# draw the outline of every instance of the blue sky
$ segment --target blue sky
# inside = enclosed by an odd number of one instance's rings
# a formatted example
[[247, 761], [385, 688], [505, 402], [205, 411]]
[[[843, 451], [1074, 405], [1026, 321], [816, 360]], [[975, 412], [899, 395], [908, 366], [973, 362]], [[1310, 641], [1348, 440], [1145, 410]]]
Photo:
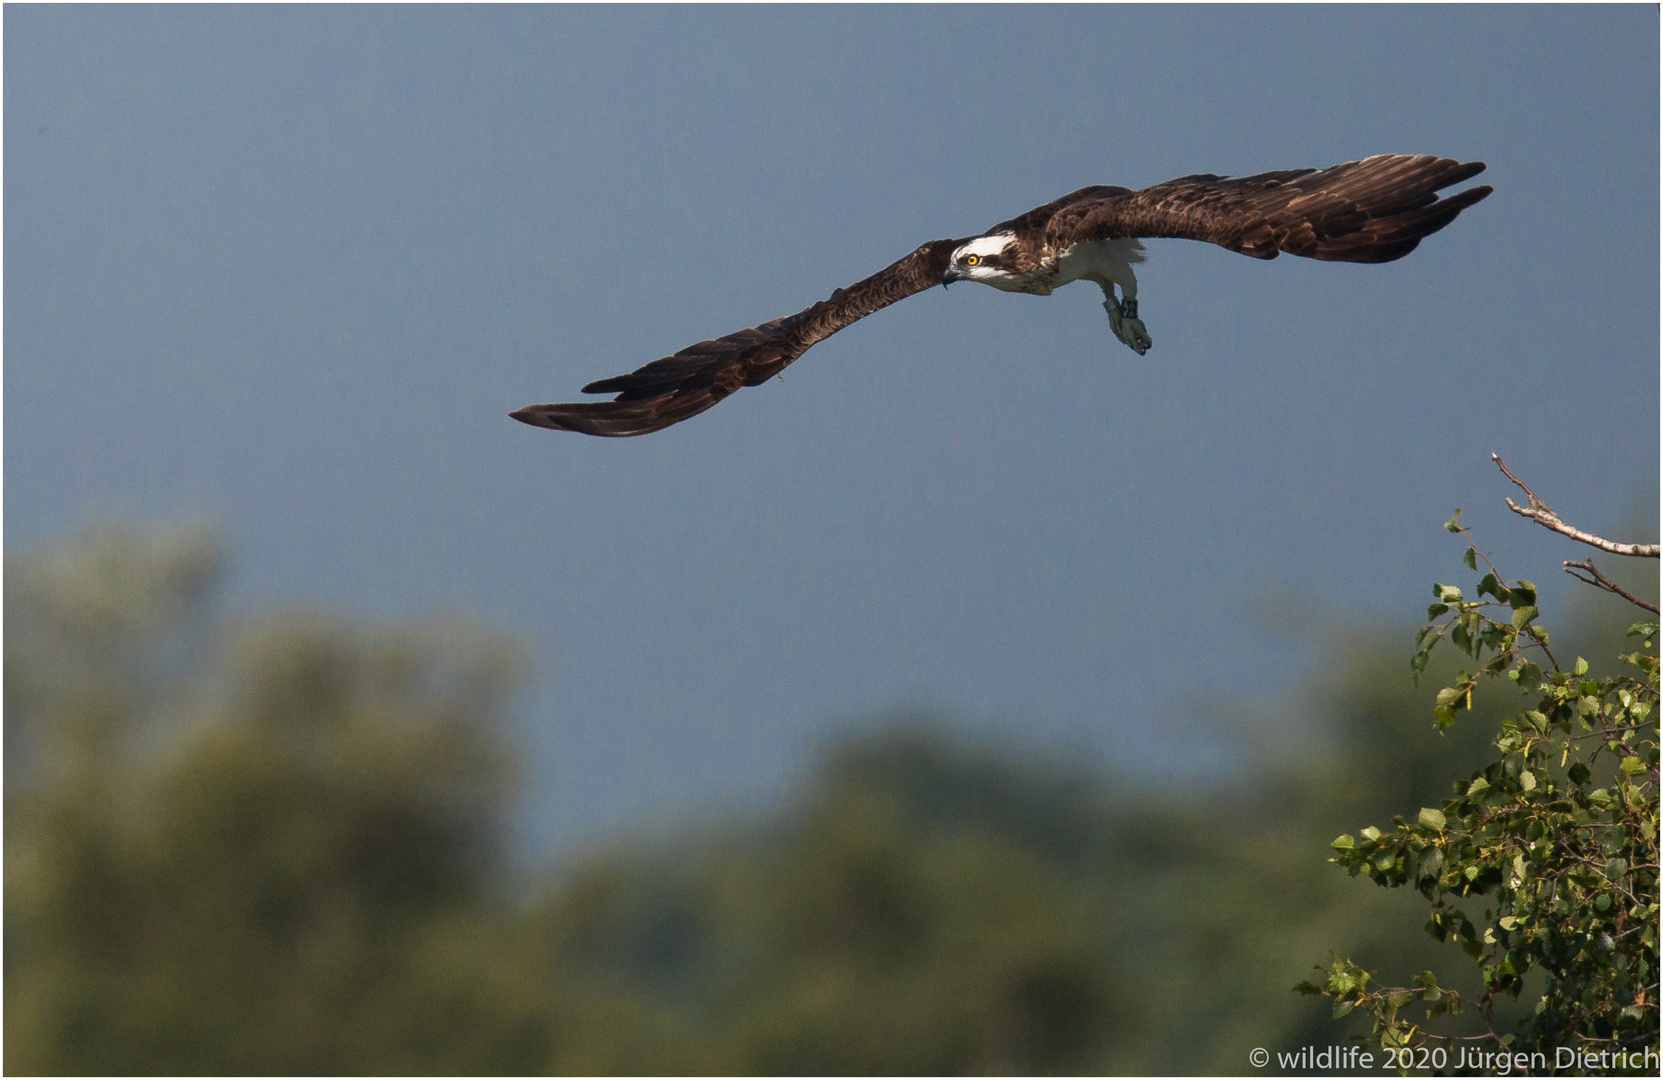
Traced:
[[[467, 612], [530, 642], [538, 671], [518, 707], [534, 842], [568, 845], [680, 811], [753, 804], [793, 781], [816, 746], [888, 709], [929, 706], [982, 735], [1062, 750], [1152, 779], [1191, 770], [1194, 702], [1221, 693], [1273, 694], [1298, 678], [1307, 654], [1266, 627], [1267, 597], [1314, 597], [1342, 619], [1411, 621], [1460, 554], [1440, 524], [1458, 504], [1509, 573], [1539, 579], [1551, 612], [1562, 546], [1505, 512], [1493, 449], [1577, 525], [1616, 533], [1658, 483], [1658, 17], [1655, 7], [364, 7], [21, 7], [5, 10], [5, 536], [8, 547], [50, 539], [98, 517], [215, 523], [231, 545], [236, 605], [326, 607], [368, 618]], [[1186, 173], [1319, 166], [1390, 150], [1486, 160], [1497, 193], [1404, 260], [1381, 267], [1251, 260], [1200, 244], [1152, 241], [1139, 297], [1156, 346], [1141, 360], [1113, 339], [1089, 284], [1039, 299], [968, 285], [915, 297], [826, 340], [778, 379], [662, 434], [617, 442], [533, 430], [505, 415], [707, 338], [797, 310], [935, 237], [969, 234], [1089, 182], [1142, 186]]]

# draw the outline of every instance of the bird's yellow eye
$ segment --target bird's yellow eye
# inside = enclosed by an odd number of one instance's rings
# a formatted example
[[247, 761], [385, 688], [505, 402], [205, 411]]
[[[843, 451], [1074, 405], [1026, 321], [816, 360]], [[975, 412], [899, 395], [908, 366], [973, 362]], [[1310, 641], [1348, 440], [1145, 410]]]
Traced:
[[966, 266], [976, 266], [980, 261], [980, 256], [975, 254], [971, 254], [966, 257], [965, 262]]

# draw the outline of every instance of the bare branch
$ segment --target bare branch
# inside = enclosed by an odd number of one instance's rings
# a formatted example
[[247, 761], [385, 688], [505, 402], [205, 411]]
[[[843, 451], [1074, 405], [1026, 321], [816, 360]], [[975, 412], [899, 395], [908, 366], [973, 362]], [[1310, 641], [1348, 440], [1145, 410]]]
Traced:
[[1491, 457], [1503, 474], [1526, 494], [1529, 501], [1528, 506], [1520, 506], [1510, 497], [1505, 500], [1512, 511], [1552, 530], [1611, 554], [1635, 557], [1660, 558], [1659, 544], [1629, 544], [1612, 542], [1569, 525], [1527, 486], [1509, 471], [1498, 455], [1492, 453]]
[[[1566, 560], [1563, 565], [1566, 572], [1578, 580], [1618, 595], [1635, 605], [1654, 614], [1660, 614], [1659, 608], [1633, 595], [1611, 581], [1598, 571], [1590, 559], [1582, 562]], [[1586, 570], [1593, 577], [1584, 577], [1576, 570]]]

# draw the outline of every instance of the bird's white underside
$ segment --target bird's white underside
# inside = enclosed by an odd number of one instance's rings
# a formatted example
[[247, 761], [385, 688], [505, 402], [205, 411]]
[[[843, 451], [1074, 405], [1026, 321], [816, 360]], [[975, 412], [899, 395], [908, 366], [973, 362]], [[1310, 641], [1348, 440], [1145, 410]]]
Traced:
[[1136, 280], [1132, 265], [1146, 261], [1145, 248], [1141, 241], [1135, 238], [1117, 238], [1106, 240], [1076, 244], [1064, 250], [1058, 260], [1058, 285], [1082, 279], [1118, 284], [1128, 299], [1136, 297]]
[[[1106, 288], [1111, 283], [1119, 286], [1127, 299], [1135, 298], [1137, 285], [1132, 265], [1145, 261], [1144, 246], [1137, 238], [1116, 238], [1075, 244], [1025, 274], [1018, 274], [986, 264], [964, 268], [964, 277], [1006, 291], [1046, 295], [1058, 287], [1082, 279], [1097, 281]], [[960, 266], [966, 256], [975, 255], [983, 258], [1001, 254], [1015, 238], [1011, 233], [998, 233], [969, 240], [954, 252], [953, 261]]]
[[[977, 281], [1005, 291], [1047, 295], [1060, 286], [1082, 279], [1096, 282], [1102, 290], [1113, 335], [1142, 356], [1152, 343], [1146, 327], [1137, 314], [1137, 283], [1132, 265], [1145, 261], [1145, 247], [1137, 238], [1118, 238], [1074, 244], [1026, 273], [1016, 273], [985, 261], [990, 257], [1003, 254], [1016, 237], [1008, 233], [998, 233], [969, 240], [953, 253], [952, 262], [965, 279]], [[978, 265], [965, 265], [970, 256], [978, 257]]]

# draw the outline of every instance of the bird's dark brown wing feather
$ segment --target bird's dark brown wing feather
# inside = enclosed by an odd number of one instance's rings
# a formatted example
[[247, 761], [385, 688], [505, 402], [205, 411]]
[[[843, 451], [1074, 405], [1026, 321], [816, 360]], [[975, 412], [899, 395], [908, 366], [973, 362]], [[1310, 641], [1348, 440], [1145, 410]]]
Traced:
[[660, 430], [709, 408], [740, 387], [757, 385], [772, 377], [818, 341], [892, 303], [941, 283], [952, 253], [961, 241], [948, 239], [929, 242], [875, 274], [790, 317], [778, 319], [716, 339], [703, 341], [627, 374], [593, 382], [582, 389], [586, 393], [618, 395], [610, 402], [531, 405], [509, 415], [531, 425], [611, 437], [640, 435]]
[[1439, 200], [1437, 191], [1481, 173], [1486, 165], [1432, 156], [1380, 155], [1319, 170], [1285, 170], [1232, 179], [1208, 174], [1188, 176], [1136, 191], [1088, 188], [1058, 201], [1046, 229], [1047, 243], [1056, 251], [1076, 242], [1121, 237], [1171, 237], [1207, 241], [1256, 258], [1269, 259], [1282, 252], [1323, 260], [1374, 263], [1394, 260], [1408, 254], [1424, 237], [1446, 226], [1464, 209], [1488, 196], [1494, 190], [1485, 184]]

